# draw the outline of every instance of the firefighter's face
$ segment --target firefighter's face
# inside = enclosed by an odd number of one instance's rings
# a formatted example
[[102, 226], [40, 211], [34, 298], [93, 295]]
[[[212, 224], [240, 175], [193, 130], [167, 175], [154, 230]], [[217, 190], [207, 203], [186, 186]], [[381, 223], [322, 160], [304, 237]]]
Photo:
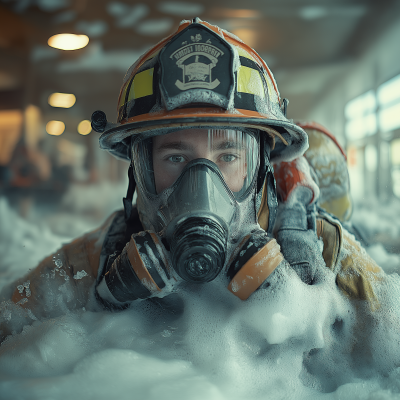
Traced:
[[198, 129], [186, 129], [153, 138], [153, 163], [155, 184], [157, 193], [161, 193], [165, 189], [171, 186], [180, 175], [186, 164], [195, 159], [204, 158], [213, 162], [217, 165], [230, 189], [234, 192], [238, 192], [242, 189], [244, 181], [247, 175], [247, 147], [242, 133], [237, 131]]

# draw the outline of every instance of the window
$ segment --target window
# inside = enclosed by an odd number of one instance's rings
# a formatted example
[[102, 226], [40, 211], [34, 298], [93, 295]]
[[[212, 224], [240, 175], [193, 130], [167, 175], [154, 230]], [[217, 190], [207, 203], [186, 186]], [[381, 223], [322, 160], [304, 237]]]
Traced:
[[379, 126], [382, 132], [388, 132], [396, 129], [400, 127], [400, 75], [397, 76], [381, 85], [379, 87], [377, 91], [377, 96], [379, 104], [379, 112], [378, 116], [379, 122]]
[[363, 138], [367, 136], [371, 136], [377, 132], [377, 124], [376, 111], [377, 103], [374, 91], [370, 90], [362, 95], [348, 102], [345, 108], [345, 113], [346, 121], [345, 132], [347, 139], [351, 141]]
[[[376, 90], [370, 90], [348, 102], [345, 107], [345, 134], [351, 148], [353, 157], [349, 157], [349, 171], [353, 196], [361, 199], [364, 194], [368, 194], [373, 186], [380, 196], [390, 196], [394, 194], [400, 198], [400, 74], [380, 85]], [[378, 184], [375, 185], [377, 176], [379, 179]], [[377, 137], [378, 130], [382, 135]], [[364, 181], [365, 176], [370, 179]], [[371, 185], [372, 180], [375, 183]]]
[[392, 172], [391, 170], [392, 176], [393, 190], [394, 194], [398, 197], [400, 197], [400, 139], [396, 139], [391, 142], [391, 156]]
[[378, 158], [377, 149], [375, 145], [368, 144], [365, 148], [365, 166], [367, 171], [371, 172], [375, 172], [377, 171], [378, 163]]

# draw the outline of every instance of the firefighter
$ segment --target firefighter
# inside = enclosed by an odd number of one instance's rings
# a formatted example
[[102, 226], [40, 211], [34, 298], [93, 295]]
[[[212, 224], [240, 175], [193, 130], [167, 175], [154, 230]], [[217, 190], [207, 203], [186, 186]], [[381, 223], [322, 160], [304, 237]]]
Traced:
[[[100, 134], [100, 147], [129, 162], [129, 185], [123, 211], [116, 212], [97, 230], [75, 240], [41, 262], [39, 266], [19, 281], [11, 300], [40, 318], [55, 315], [68, 309], [83, 307], [91, 300], [103, 308], [115, 310], [126, 308], [136, 301], [165, 297], [187, 284], [205, 284], [218, 278], [222, 290], [228, 290], [239, 299], [246, 300], [257, 290], [266, 290], [283, 269], [293, 268], [305, 285], [318, 282], [319, 270], [328, 268], [335, 275], [338, 287], [351, 297], [366, 300], [376, 309], [377, 303], [370, 277], [383, 273], [343, 228], [338, 220], [316, 206], [320, 191], [307, 161], [302, 155], [307, 150], [308, 140], [305, 131], [286, 117], [287, 100], [281, 98], [271, 71], [257, 53], [233, 35], [197, 18], [182, 23], [176, 32], [145, 53], [128, 71], [119, 96], [117, 124], [110, 123], [103, 112], [97, 111], [92, 114], [92, 127]], [[55, 285], [60, 287], [56, 298], [50, 288]], [[137, 204], [132, 203], [135, 190], [137, 194]], [[275, 177], [272, 163], [276, 164]]]

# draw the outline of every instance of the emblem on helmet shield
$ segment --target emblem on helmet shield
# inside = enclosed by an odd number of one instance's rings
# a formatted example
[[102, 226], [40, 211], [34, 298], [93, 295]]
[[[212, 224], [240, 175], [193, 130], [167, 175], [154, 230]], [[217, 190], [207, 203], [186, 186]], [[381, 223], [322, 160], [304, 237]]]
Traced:
[[159, 54], [160, 70], [160, 85], [162, 100], [166, 108], [170, 110], [190, 104], [213, 104], [220, 107], [227, 108], [233, 94], [234, 84], [233, 58], [234, 60], [233, 47], [225, 39], [210, 29], [194, 22], [169, 41]]
[[[220, 49], [215, 46], [205, 43], [198, 43], [194, 44], [189, 44], [178, 49], [169, 57], [175, 60], [178, 67], [182, 69], [182, 80], [176, 80], [175, 84], [180, 90], [184, 90], [198, 88], [215, 89], [220, 83], [219, 79], [212, 80], [212, 69], [217, 65], [219, 57], [224, 54]], [[192, 36], [192, 40], [196, 40]]]

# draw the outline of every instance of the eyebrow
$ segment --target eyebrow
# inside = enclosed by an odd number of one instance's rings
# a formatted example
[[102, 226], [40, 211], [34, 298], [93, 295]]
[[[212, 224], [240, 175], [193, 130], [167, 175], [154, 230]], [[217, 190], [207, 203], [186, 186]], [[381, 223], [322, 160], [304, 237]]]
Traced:
[[231, 141], [227, 140], [218, 144], [217, 146], [213, 147], [213, 150], [235, 149], [237, 149], [241, 150], [247, 148], [241, 142], [237, 141]]
[[193, 146], [188, 144], [186, 144], [180, 141], [175, 141], [177, 142], [170, 142], [164, 143], [156, 147], [155, 151], [168, 150], [192, 150], [193, 148]]

